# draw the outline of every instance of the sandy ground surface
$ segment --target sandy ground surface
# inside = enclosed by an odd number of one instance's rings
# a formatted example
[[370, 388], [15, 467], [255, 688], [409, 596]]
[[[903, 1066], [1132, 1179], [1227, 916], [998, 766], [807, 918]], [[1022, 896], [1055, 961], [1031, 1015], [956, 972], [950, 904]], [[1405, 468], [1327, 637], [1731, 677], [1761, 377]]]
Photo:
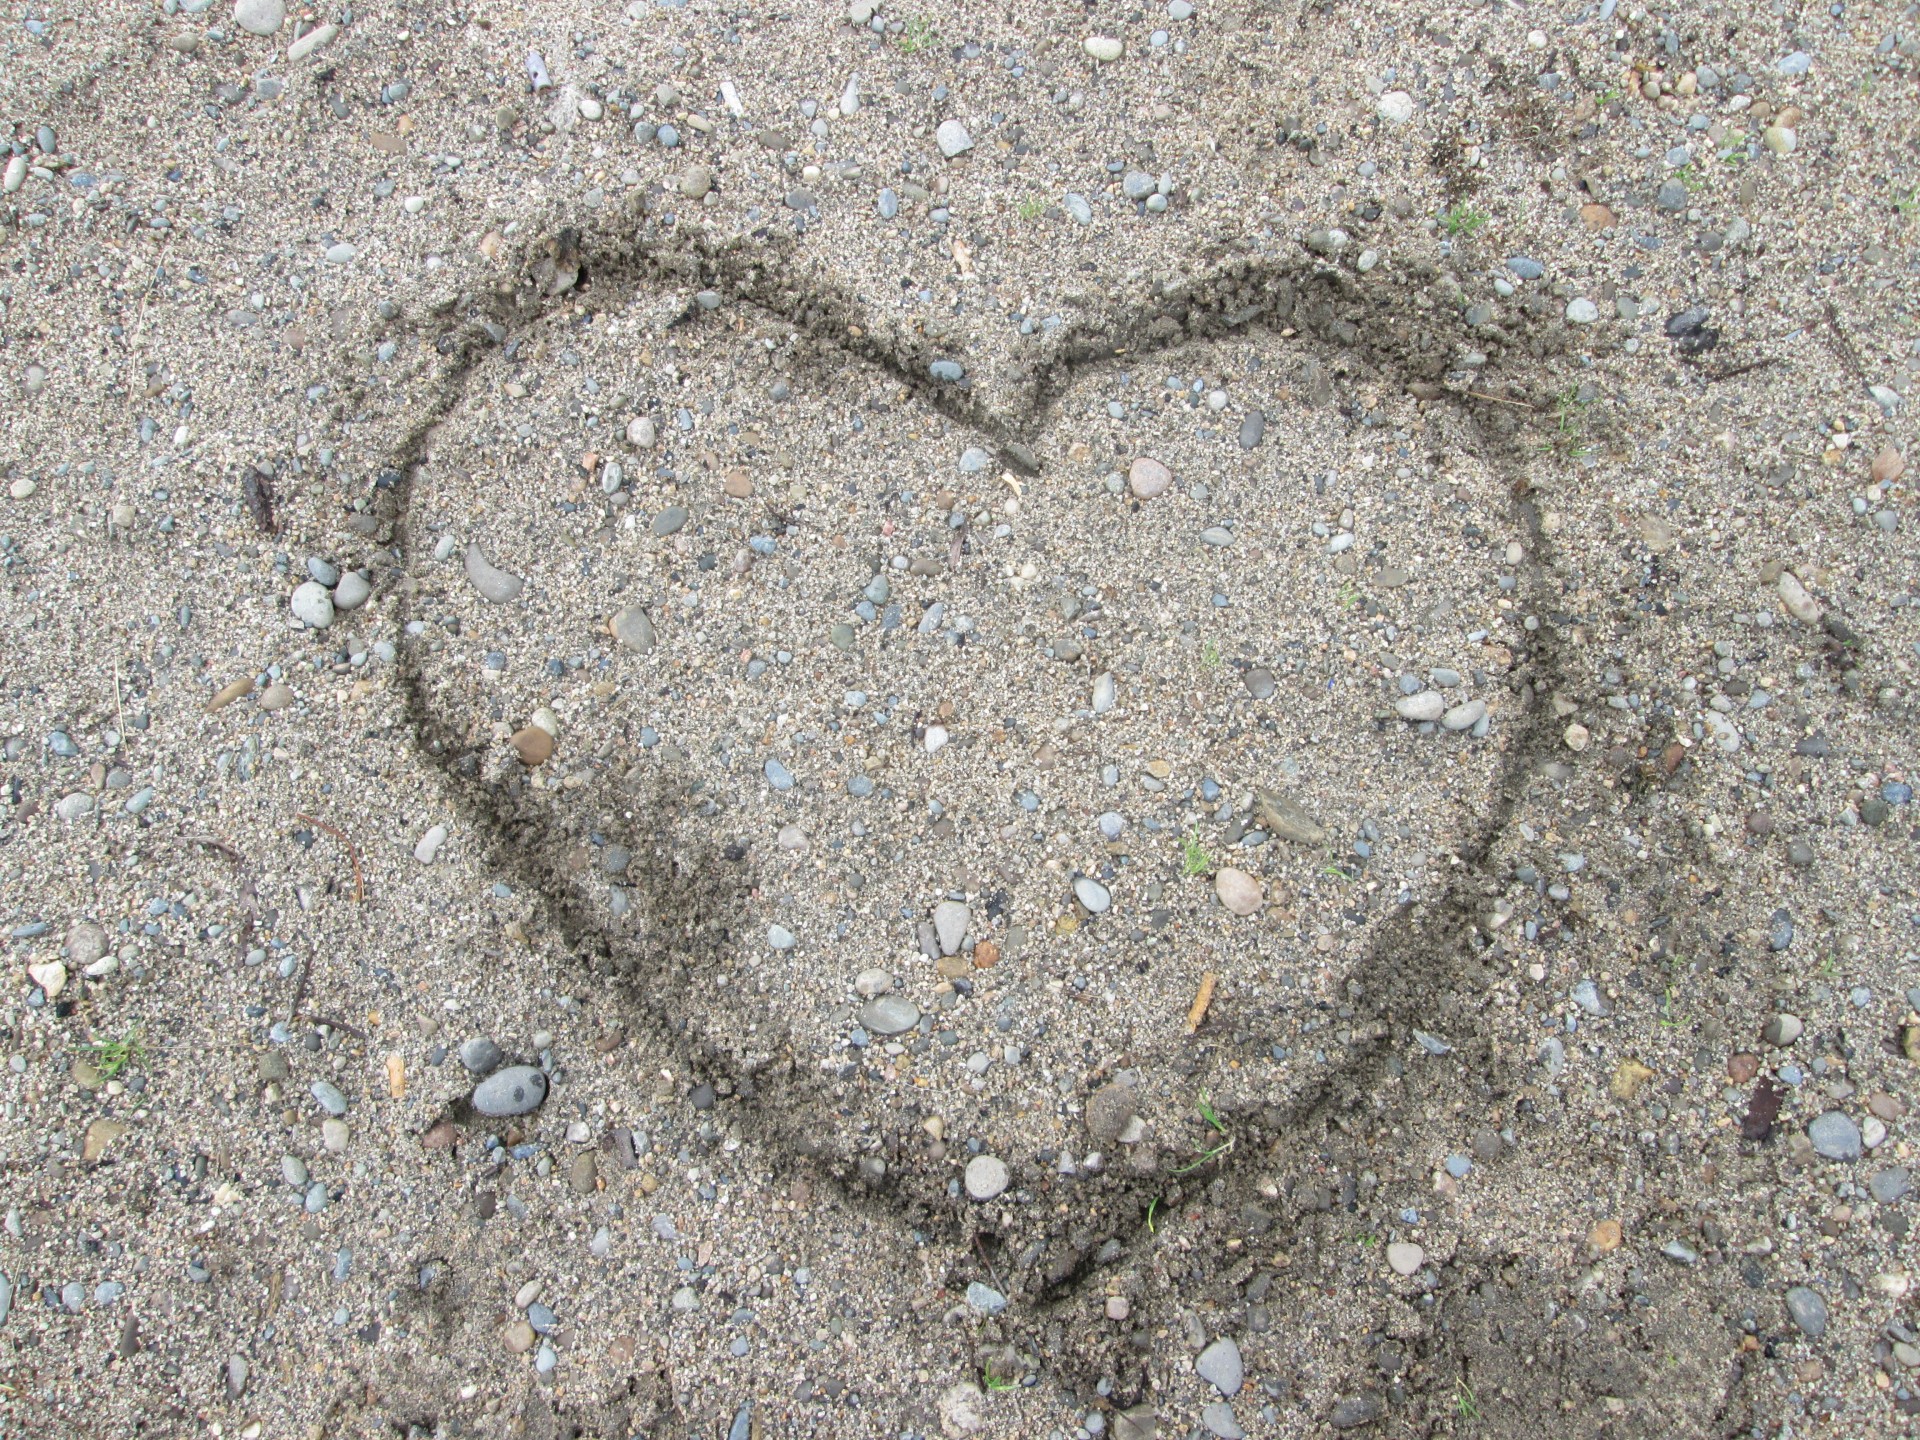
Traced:
[[1920, 1046], [1915, 772], [1920, 588], [1911, 486], [1917, 19], [1893, 7], [1152, 4], [369, 6], [174, 1], [25, 7], [0, 22], [0, 625], [0, 1040], [0, 1426], [32, 1436], [1835, 1436], [1910, 1434], [1920, 1410], [1910, 1118]]

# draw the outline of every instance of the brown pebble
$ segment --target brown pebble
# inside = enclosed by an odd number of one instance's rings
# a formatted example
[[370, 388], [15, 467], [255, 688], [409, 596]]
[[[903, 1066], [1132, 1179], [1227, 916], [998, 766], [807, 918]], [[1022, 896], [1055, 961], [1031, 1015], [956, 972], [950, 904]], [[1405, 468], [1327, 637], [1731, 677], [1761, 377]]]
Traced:
[[736, 467], [729, 470], [723, 479], [722, 488], [724, 494], [731, 498], [743, 499], [752, 496], [753, 488], [750, 476], [744, 468]]
[[1597, 232], [1612, 228], [1617, 223], [1614, 214], [1607, 206], [1593, 201], [1582, 206], [1579, 213], [1583, 224], [1591, 231]]
[[1000, 957], [999, 947], [993, 941], [983, 940], [976, 944], [972, 956], [972, 965], [978, 969], [989, 969], [996, 965]]
[[1898, 1098], [1885, 1092], [1876, 1092], [1868, 1098], [1867, 1105], [1870, 1112], [1875, 1116], [1885, 1122], [1892, 1123], [1902, 1118], [1905, 1113], [1905, 1104]]
[[92, 1121], [84, 1135], [82, 1158], [85, 1163], [96, 1161], [114, 1141], [128, 1133], [129, 1127], [124, 1122], [103, 1117]]
[[1886, 483], [1899, 479], [1904, 473], [1905, 467], [1903, 452], [1889, 444], [1882, 447], [1873, 460], [1870, 473], [1872, 481], [1876, 483]]
[[1609, 1219], [1595, 1223], [1588, 1236], [1588, 1243], [1595, 1252], [1602, 1254], [1610, 1253], [1619, 1248], [1623, 1237], [1622, 1227], [1617, 1220]]
[[528, 725], [510, 736], [510, 742], [524, 764], [530, 768], [539, 766], [552, 756], [555, 746], [554, 736], [539, 726]]
[[1678, 771], [1687, 758], [1687, 748], [1676, 740], [1667, 745], [1661, 753], [1661, 768], [1670, 777]]
[[595, 1040], [595, 1049], [602, 1054], [608, 1054], [620, 1048], [624, 1045], [626, 1038], [624, 1031], [617, 1029], [613, 1029], [602, 1034]]
[[1770, 835], [1774, 828], [1773, 818], [1769, 812], [1763, 809], [1756, 809], [1749, 812], [1746, 818], [1746, 827], [1751, 834], [1757, 837], [1764, 837]]
[[442, 1119], [429, 1128], [421, 1137], [423, 1148], [430, 1150], [443, 1150], [450, 1149], [455, 1145], [457, 1138], [457, 1128], [449, 1121]]
[[506, 1326], [503, 1336], [503, 1341], [507, 1350], [516, 1355], [524, 1354], [531, 1350], [536, 1340], [535, 1332], [530, 1324], [524, 1319], [517, 1319]]
[[583, 1151], [573, 1160], [569, 1173], [569, 1183], [576, 1193], [585, 1196], [591, 1195], [596, 1191], [598, 1174], [596, 1157], [592, 1151]]
[[225, 685], [212, 696], [205, 708], [207, 713], [213, 713], [252, 693], [255, 688], [255, 681], [250, 677], [241, 677]]
[[1726, 1068], [1729, 1080], [1736, 1084], [1744, 1084], [1752, 1080], [1759, 1070], [1760, 1062], [1758, 1055], [1751, 1052], [1736, 1052], [1729, 1057]]

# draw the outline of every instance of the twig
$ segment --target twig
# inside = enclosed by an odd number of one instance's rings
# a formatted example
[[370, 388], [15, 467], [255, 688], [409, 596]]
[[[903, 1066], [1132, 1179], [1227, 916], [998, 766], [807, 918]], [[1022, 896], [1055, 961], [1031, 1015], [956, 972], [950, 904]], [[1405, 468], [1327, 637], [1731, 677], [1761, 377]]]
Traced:
[[1213, 997], [1217, 981], [1216, 972], [1209, 970], [1204, 973], [1201, 979], [1196, 997], [1190, 1009], [1187, 1021], [1187, 1033], [1192, 1034], [1198, 1030], [1205, 1017]]
[[345, 1031], [365, 1043], [369, 1040], [366, 1033], [346, 1022], [313, 1012], [307, 1012], [304, 1017], [317, 1025], [324, 1025], [336, 1030]]
[[355, 881], [355, 903], [364, 903], [364, 882], [361, 862], [356, 848], [346, 833], [339, 828], [301, 811], [295, 818], [339, 840], [345, 847], [349, 856]]
[[116, 646], [113, 656], [117, 726], [122, 745], [126, 742], [127, 734], [121, 692], [121, 664]]
[[1527, 401], [1513, 399], [1475, 390], [1468, 390], [1463, 393], [1472, 398], [1495, 403], [1503, 404], [1538, 412], [1542, 407]]
[[244, 867], [247, 863], [244, 857], [234, 846], [211, 835], [184, 833], [179, 837], [182, 843], [193, 845], [202, 845], [215, 851], [236, 865]]
[[1778, 363], [1777, 357], [1765, 356], [1755, 360], [1715, 372], [1708, 372], [1707, 377], [1709, 383], [1716, 383], [1766, 368]]
[[244, 956], [249, 948], [254, 934], [258, 912], [258, 895], [245, 858], [235, 847], [211, 835], [183, 834], [179, 837], [182, 843], [205, 846], [226, 858], [240, 873], [238, 892], [242, 920], [236, 935], [240, 954]]

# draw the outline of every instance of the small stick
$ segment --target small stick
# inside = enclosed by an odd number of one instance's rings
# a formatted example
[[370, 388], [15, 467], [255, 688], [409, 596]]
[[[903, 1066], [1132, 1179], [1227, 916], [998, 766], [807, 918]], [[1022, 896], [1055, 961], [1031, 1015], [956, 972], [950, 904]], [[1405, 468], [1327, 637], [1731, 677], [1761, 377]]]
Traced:
[[369, 1040], [365, 1032], [346, 1022], [313, 1012], [305, 1012], [303, 1017], [317, 1025], [325, 1025], [333, 1029], [343, 1031], [356, 1037], [364, 1043]]
[[1831, 300], [1822, 301], [1825, 321], [1837, 344], [1841, 357], [1856, 378], [1863, 384], [1867, 383], [1864, 368], [1851, 341], [1842, 328], [1837, 310]]
[[121, 692], [121, 665], [116, 646], [113, 657], [115, 686], [116, 711], [118, 730], [122, 745], [126, 743], [127, 736]]
[[244, 856], [233, 846], [211, 835], [197, 834], [183, 834], [180, 838], [183, 843], [208, 847], [238, 866], [244, 867], [246, 863]]
[[1540, 408], [1531, 402], [1503, 397], [1484, 392], [1468, 390], [1463, 393], [1471, 398], [1536, 411]]
[[349, 855], [355, 882], [355, 903], [364, 903], [364, 883], [361, 862], [356, 848], [351, 840], [343, 830], [308, 814], [301, 812], [296, 814], [296, 819], [312, 825], [317, 829], [338, 839], [345, 847]]
[[1216, 972], [1210, 970], [1203, 973], [1196, 997], [1189, 1011], [1187, 1022], [1187, 1031], [1190, 1035], [1197, 1031], [1205, 1017], [1213, 997], [1217, 981]]

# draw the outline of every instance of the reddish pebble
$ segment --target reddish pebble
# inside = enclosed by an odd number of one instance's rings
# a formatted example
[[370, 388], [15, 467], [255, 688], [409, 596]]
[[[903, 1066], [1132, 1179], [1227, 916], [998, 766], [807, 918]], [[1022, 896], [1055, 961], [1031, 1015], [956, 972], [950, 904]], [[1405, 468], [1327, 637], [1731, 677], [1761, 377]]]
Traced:
[[1169, 487], [1173, 478], [1170, 470], [1162, 463], [1149, 457], [1138, 457], [1132, 463], [1129, 470], [1129, 485], [1134, 495], [1140, 498], [1154, 498], [1164, 493]]
[[1727, 1071], [1729, 1079], [1736, 1084], [1743, 1084], [1753, 1079], [1758, 1072], [1760, 1061], [1756, 1054], [1749, 1052], [1738, 1052], [1731, 1055], [1727, 1063]]

